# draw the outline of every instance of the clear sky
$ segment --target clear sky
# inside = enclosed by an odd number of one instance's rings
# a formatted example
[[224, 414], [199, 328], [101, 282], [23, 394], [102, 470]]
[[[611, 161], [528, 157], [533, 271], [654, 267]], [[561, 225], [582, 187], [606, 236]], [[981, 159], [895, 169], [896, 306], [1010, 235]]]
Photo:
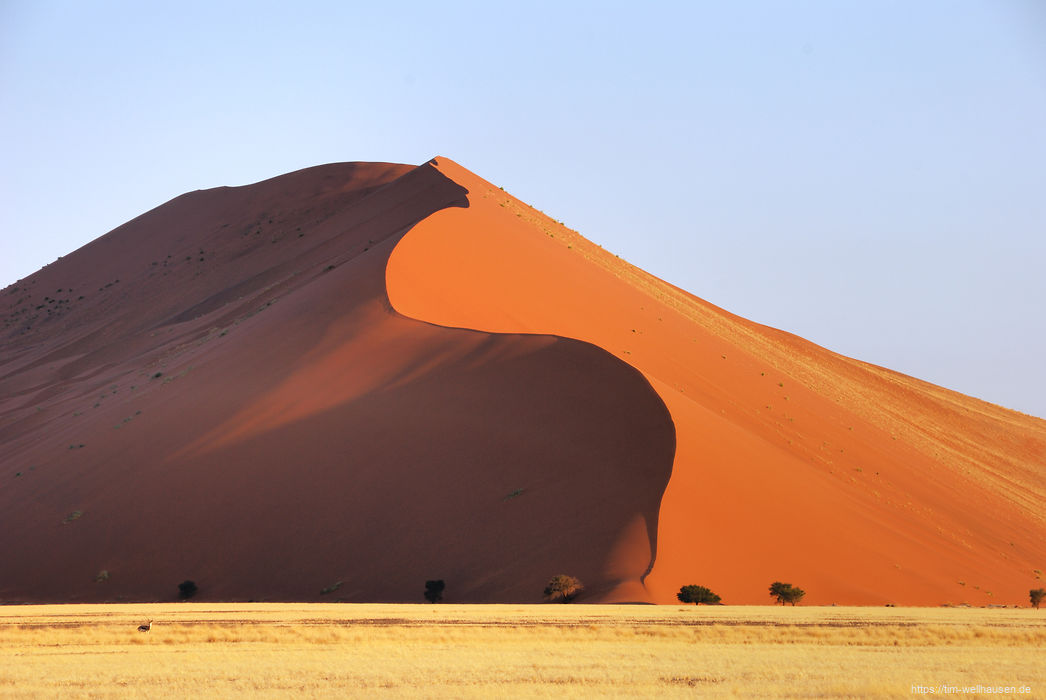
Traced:
[[824, 2], [192, 2], [70, 2], [0, 0], [0, 287], [8, 284], [186, 190], [251, 182], [323, 162], [358, 160], [418, 163], [445, 154], [644, 269], [735, 313], [789, 331], [838, 351], [1035, 415], [1046, 416], [1046, 8], [1039, 0]]

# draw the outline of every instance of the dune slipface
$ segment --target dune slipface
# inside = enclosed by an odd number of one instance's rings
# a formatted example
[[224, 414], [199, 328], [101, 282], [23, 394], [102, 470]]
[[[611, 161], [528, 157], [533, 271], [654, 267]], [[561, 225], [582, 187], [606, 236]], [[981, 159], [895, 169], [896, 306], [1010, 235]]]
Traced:
[[656, 546], [656, 518], [674, 455], [674, 428], [662, 400], [640, 373], [597, 346], [572, 339], [445, 328], [403, 317], [389, 307], [384, 269], [395, 244], [410, 227], [442, 207], [467, 207], [466, 191], [431, 166], [340, 164], [310, 169], [249, 186], [190, 193], [149, 212], [4, 291], [4, 337], [0, 370], [0, 439], [4, 481], [0, 496], [0, 599], [8, 601], [143, 600], [174, 598], [180, 581], [194, 580], [203, 599], [421, 601], [426, 579], [445, 579], [450, 601], [537, 601], [552, 574], [569, 573], [586, 581], [592, 600], [640, 600]]
[[551, 574], [570, 573], [587, 583], [586, 600], [671, 602], [682, 584], [708, 585], [730, 603], [767, 603], [772, 580], [790, 581], [808, 590], [807, 603], [874, 604], [1023, 603], [1046, 567], [1046, 422], [830, 352], [801, 339], [739, 318], [634, 268], [445, 158], [422, 165], [338, 164], [309, 169], [245, 187], [192, 192], [149, 212], [7, 289], [0, 296], [0, 562], [0, 601], [147, 600], [173, 598], [179, 581], [193, 579], [208, 599], [419, 601], [425, 579], [443, 578], [451, 602], [536, 601]]
[[388, 289], [393, 306], [406, 315], [446, 325], [500, 332], [548, 333], [595, 343], [642, 371], [667, 404], [676, 427], [677, 447], [671, 479], [659, 509], [656, 563], [644, 583], [653, 601], [669, 603], [682, 584], [707, 585], [731, 603], [769, 603], [768, 586], [775, 580], [791, 582], [809, 591], [804, 602], [830, 604], [1027, 604], [1028, 588], [1041, 587], [1046, 553], [1046, 422], [830, 352], [789, 334], [743, 320], [638, 270], [450, 161], [439, 158], [438, 169], [468, 190], [469, 209], [445, 209], [416, 226], [397, 246], [388, 266]]

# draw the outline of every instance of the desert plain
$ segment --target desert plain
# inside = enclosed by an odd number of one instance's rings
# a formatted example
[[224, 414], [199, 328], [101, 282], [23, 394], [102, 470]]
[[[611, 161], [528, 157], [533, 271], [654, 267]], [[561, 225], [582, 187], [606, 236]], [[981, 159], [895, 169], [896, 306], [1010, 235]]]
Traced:
[[[1041, 658], [1046, 639], [1044, 612], [1026, 608], [898, 608], [729, 606], [288, 604], [169, 603], [165, 604], [0, 606], [0, 695], [6, 698], [365, 697], [481, 698], [498, 697], [701, 697], [784, 698], [811, 697], [897, 698], [949, 693], [958, 697], [1040, 697], [1046, 687], [1046, 667]], [[151, 630], [140, 633], [138, 625], [151, 621]]]
[[[264, 697], [353, 695], [403, 697], [909, 697], [923, 693], [1031, 697], [1046, 687], [1044, 613], [1026, 607], [1046, 568], [1046, 421], [827, 350], [801, 338], [736, 316], [642, 271], [445, 157], [422, 164], [340, 163], [310, 168], [249, 185], [191, 192], [160, 205], [0, 292], [0, 604], [0, 697]], [[548, 577], [563, 572], [585, 582], [579, 605], [537, 605]], [[808, 591], [801, 607], [770, 607], [767, 586], [788, 581]], [[675, 594], [685, 585], [710, 586], [725, 606], [679, 606]], [[417, 605], [428, 580], [446, 580], [444, 605]], [[179, 582], [193, 581], [193, 602], [176, 602]]]

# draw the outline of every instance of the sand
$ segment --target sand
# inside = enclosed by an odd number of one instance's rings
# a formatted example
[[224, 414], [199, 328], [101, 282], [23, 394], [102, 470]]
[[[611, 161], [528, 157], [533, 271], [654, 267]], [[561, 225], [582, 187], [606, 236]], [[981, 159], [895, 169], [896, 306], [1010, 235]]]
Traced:
[[195, 580], [200, 600], [409, 602], [420, 600], [425, 579], [443, 578], [450, 602], [538, 602], [547, 578], [563, 572], [584, 580], [583, 602], [670, 602], [683, 584], [708, 585], [730, 603], [767, 603], [772, 580], [791, 581], [807, 590], [806, 604], [1024, 604], [1046, 565], [1046, 422], [829, 352], [794, 336], [738, 318], [638, 270], [445, 158], [419, 166], [350, 162], [307, 169], [248, 186], [191, 192], [147, 213], [0, 292], [0, 602], [173, 601], [180, 580]]
[[779, 579], [804, 587], [808, 602], [850, 604], [1024, 603], [1046, 560], [1046, 423], [886, 370], [840, 356], [801, 339], [739, 318], [642, 272], [445, 158], [438, 160], [440, 170], [469, 190], [469, 209], [443, 209], [414, 228], [395, 248], [386, 276], [393, 306], [405, 315], [445, 325], [501, 332], [550, 333], [594, 343], [640, 370], [667, 404], [676, 427], [677, 445], [672, 477], [659, 509], [657, 559], [645, 584], [652, 601], [670, 603], [681, 584], [707, 585], [732, 603], [766, 603], [768, 584]]
[[671, 470], [675, 434], [667, 410], [641, 374], [595, 346], [557, 337], [454, 330], [404, 318], [391, 309], [384, 288], [385, 265], [394, 245], [409, 227], [439, 207], [464, 205], [463, 190], [429, 166], [342, 165], [313, 169], [249, 187], [193, 193], [162, 206], [42, 271], [3, 297], [24, 309], [44, 290], [79, 300], [52, 318], [36, 318], [24, 334], [9, 333], [3, 356], [3, 473], [0, 598], [7, 601], [160, 600], [176, 598], [179, 581], [194, 580], [202, 599], [420, 601], [425, 580], [443, 578], [449, 601], [540, 600], [547, 579], [565, 571], [584, 580], [593, 599], [628, 597], [652, 563], [658, 504]]

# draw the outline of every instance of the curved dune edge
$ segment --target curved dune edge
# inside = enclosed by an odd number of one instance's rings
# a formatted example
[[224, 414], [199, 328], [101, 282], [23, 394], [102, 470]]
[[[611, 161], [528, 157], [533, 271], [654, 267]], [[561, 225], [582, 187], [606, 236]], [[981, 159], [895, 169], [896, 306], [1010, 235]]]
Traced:
[[[667, 409], [639, 372], [592, 344], [547, 335], [490, 333], [448, 328], [408, 318], [391, 309], [385, 282], [387, 260], [400, 236], [432, 212], [465, 204], [465, 190], [428, 165], [356, 164], [319, 166], [251, 185], [190, 193], [152, 210], [42, 270], [0, 297], [0, 454], [4, 454], [0, 509], [0, 602], [149, 601], [174, 599], [178, 581], [198, 582], [197, 600], [420, 602], [425, 580], [445, 579], [447, 602], [538, 602], [548, 577], [565, 572], [583, 579], [588, 600], [643, 599], [637, 588], [653, 557], [657, 510], [673, 464], [674, 434]], [[27, 313], [41, 296], [61, 293], [61, 309]]]
[[400, 240], [389, 259], [385, 277], [390, 301], [400, 314], [442, 325], [505, 333], [539, 333], [579, 339], [600, 346], [641, 371], [661, 396], [677, 428], [676, 458], [659, 513], [655, 565], [644, 583], [654, 602], [671, 603], [680, 584], [707, 584], [730, 603], [766, 603], [769, 582], [787, 580], [808, 590], [806, 603], [939, 605], [943, 603], [1020, 604], [1046, 565], [1046, 472], [1046, 422], [835, 354], [799, 338], [741, 319], [635, 269], [445, 158], [435, 167], [469, 192], [469, 209], [442, 210], [423, 220]]
[[[657, 522], [661, 499], [669, 477], [675, 449], [674, 428], [670, 414], [659, 393], [644, 374], [599, 346], [579, 339], [554, 334], [512, 330], [503, 331], [440, 323], [424, 316], [412, 316], [397, 305], [388, 293], [389, 263], [396, 250], [395, 246], [390, 252], [386, 266], [386, 298], [394, 315], [411, 321], [433, 325], [451, 332], [479, 333], [493, 337], [510, 338], [518, 337], [554, 339], [557, 343], [576, 344], [601, 355], [625, 375], [616, 379], [604, 374], [604, 382], [639, 382], [650, 393], [643, 404], [638, 402], [632, 407], [631, 429], [622, 430], [619, 438], [620, 448], [625, 449], [627, 442], [641, 436], [645, 440], [653, 440], [632, 470], [633, 485], [628, 493], [619, 493], [615, 507], [633, 508], [634, 513], [626, 522], [616, 523], [610, 515], [614, 507], [592, 517], [605, 521], [604, 525], [617, 529], [613, 544], [606, 548], [596, 546], [589, 553], [603, 558], [601, 569], [590, 581], [586, 578], [587, 599], [599, 602], [652, 602], [644, 581], [652, 569], [657, 549]], [[575, 372], [582, 373], [589, 369], [584, 363], [594, 359], [579, 355]], [[397, 246], [423, 220], [403, 234], [395, 244]], [[601, 419], [598, 411], [590, 411], [590, 419], [597, 422]], [[662, 466], [661, 461], [666, 449], [670, 459]], [[666, 432], [672, 437], [666, 441], [657, 439]], [[224, 426], [215, 433], [224, 435], [229, 432]], [[592, 406], [598, 406], [599, 399], [591, 396]], [[609, 470], [601, 479], [614, 479]], [[576, 494], [579, 501], [585, 500], [585, 494]], [[435, 160], [420, 167], [434, 167]], [[620, 388], [635, 393], [635, 387]], [[563, 537], [571, 537], [572, 533], [564, 532]], [[437, 211], [425, 219], [441, 213]], [[467, 212], [467, 207], [458, 210]]]

